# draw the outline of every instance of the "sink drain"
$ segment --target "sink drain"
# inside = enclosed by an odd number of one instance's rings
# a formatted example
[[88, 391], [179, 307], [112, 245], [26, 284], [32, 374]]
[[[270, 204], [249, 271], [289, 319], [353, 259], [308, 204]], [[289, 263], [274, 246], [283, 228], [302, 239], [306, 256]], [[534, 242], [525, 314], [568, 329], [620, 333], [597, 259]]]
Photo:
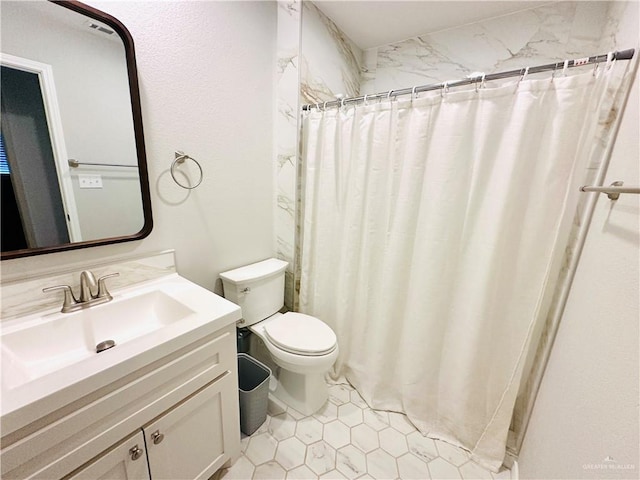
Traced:
[[114, 347], [116, 344], [114, 340], [108, 340], [101, 342], [96, 345], [96, 352], [99, 353]]

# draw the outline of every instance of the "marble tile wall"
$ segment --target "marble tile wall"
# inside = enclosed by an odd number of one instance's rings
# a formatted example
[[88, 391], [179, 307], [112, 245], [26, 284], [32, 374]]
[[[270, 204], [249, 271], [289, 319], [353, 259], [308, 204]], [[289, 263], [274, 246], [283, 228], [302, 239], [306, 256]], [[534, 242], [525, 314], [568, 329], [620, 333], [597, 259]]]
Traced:
[[304, 1], [303, 5], [300, 92], [303, 103], [315, 103], [333, 100], [340, 94], [350, 97], [359, 95], [360, 89], [360, 80], [363, 57], [362, 50], [356, 45], [325, 15], [311, 1]]
[[311, 2], [296, 0], [278, 1], [277, 75], [276, 152], [276, 229], [277, 257], [289, 262], [285, 285], [285, 306], [292, 311], [296, 308], [299, 256], [300, 201], [303, 187], [299, 159], [299, 140], [300, 108], [302, 104], [322, 102], [334, 99], [337, 94], [352, 96], [359, 93], [361, 50], [346, 35]]
[[277, 257], [290, 263], [285, 275], [285, 306], [289, 309], [293, 308], [293, 295], [295, 260], [294, 256], [296, 240], [296, 194], [298, 186], [298, 138], [300, 110], [299, 97], [299, 59], [301, 16], [301, 0], [278, 1], [277, 26], [277, 76], [275, 136], [276, 198], [275, 226], [277, 250]]
[[462, 78], [473, 72], [491, 73], [586, 56], [609, 50], [612, 46], [611, 42], [605, 42], [605, 27], [610, 24], [609, 10], [613, 2], [598, 1], [588, 2], [559, 2], [472, 24], [456, 27], [367, 50], [365, 54], [367, 70], [362, 77], [361, 93], [372, 93]]

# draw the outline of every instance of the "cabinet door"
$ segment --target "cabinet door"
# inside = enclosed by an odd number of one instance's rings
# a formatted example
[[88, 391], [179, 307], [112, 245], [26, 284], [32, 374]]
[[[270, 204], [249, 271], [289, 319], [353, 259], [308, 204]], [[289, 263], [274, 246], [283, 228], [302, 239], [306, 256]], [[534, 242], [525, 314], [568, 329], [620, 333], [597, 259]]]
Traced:
[[215, 473], [228, 458], [224, 451], [225, 439], [224, 434], [223, 407], [229, 408], [229, 399], [233, 397], [233, 384], [231, 374], [225, 376], [203, 388], [155, 421], [144, 428], [151, 478], [155, 480], [181, 480], [206, 479]]
[[102, 455], [80, 471], [70, 476], [68, 480], [141, 480], [149, 480], [149, 474], [143, 434], [141, 430], [139, 432], [113, 449]]

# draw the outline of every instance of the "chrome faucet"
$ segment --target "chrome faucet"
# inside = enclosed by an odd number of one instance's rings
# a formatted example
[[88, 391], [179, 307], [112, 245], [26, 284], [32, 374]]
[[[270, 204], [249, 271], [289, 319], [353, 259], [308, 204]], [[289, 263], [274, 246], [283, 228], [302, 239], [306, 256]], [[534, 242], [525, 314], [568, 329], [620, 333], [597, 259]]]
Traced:
[[106, 287], [105, 280], [108, 278], [119, 276], [119, 273], [109, 274], [99, 278], [96, 282], [94, 274], [89, 270], [80, 272], [80, 297], [76, 298], [70, 285], [58, 285], [42, 289], [44, 293], [56, 290], [64, 290], [64, 297], [61, 313], [67, 313], [86, 308], [90, 306], [108, 302], [113, 299]]

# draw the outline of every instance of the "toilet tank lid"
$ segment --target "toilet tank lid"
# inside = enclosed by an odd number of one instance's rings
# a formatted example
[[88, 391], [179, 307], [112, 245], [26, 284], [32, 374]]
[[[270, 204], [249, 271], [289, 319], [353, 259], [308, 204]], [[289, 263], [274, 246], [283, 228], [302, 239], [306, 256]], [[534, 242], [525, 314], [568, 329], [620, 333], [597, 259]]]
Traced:
[[224, 280], [236, 284], [258, 280], [281, 273], [286, 269], [288, 262], [274, 258], [266, 260], [224, 272], [220, 273], [220, 277]]

